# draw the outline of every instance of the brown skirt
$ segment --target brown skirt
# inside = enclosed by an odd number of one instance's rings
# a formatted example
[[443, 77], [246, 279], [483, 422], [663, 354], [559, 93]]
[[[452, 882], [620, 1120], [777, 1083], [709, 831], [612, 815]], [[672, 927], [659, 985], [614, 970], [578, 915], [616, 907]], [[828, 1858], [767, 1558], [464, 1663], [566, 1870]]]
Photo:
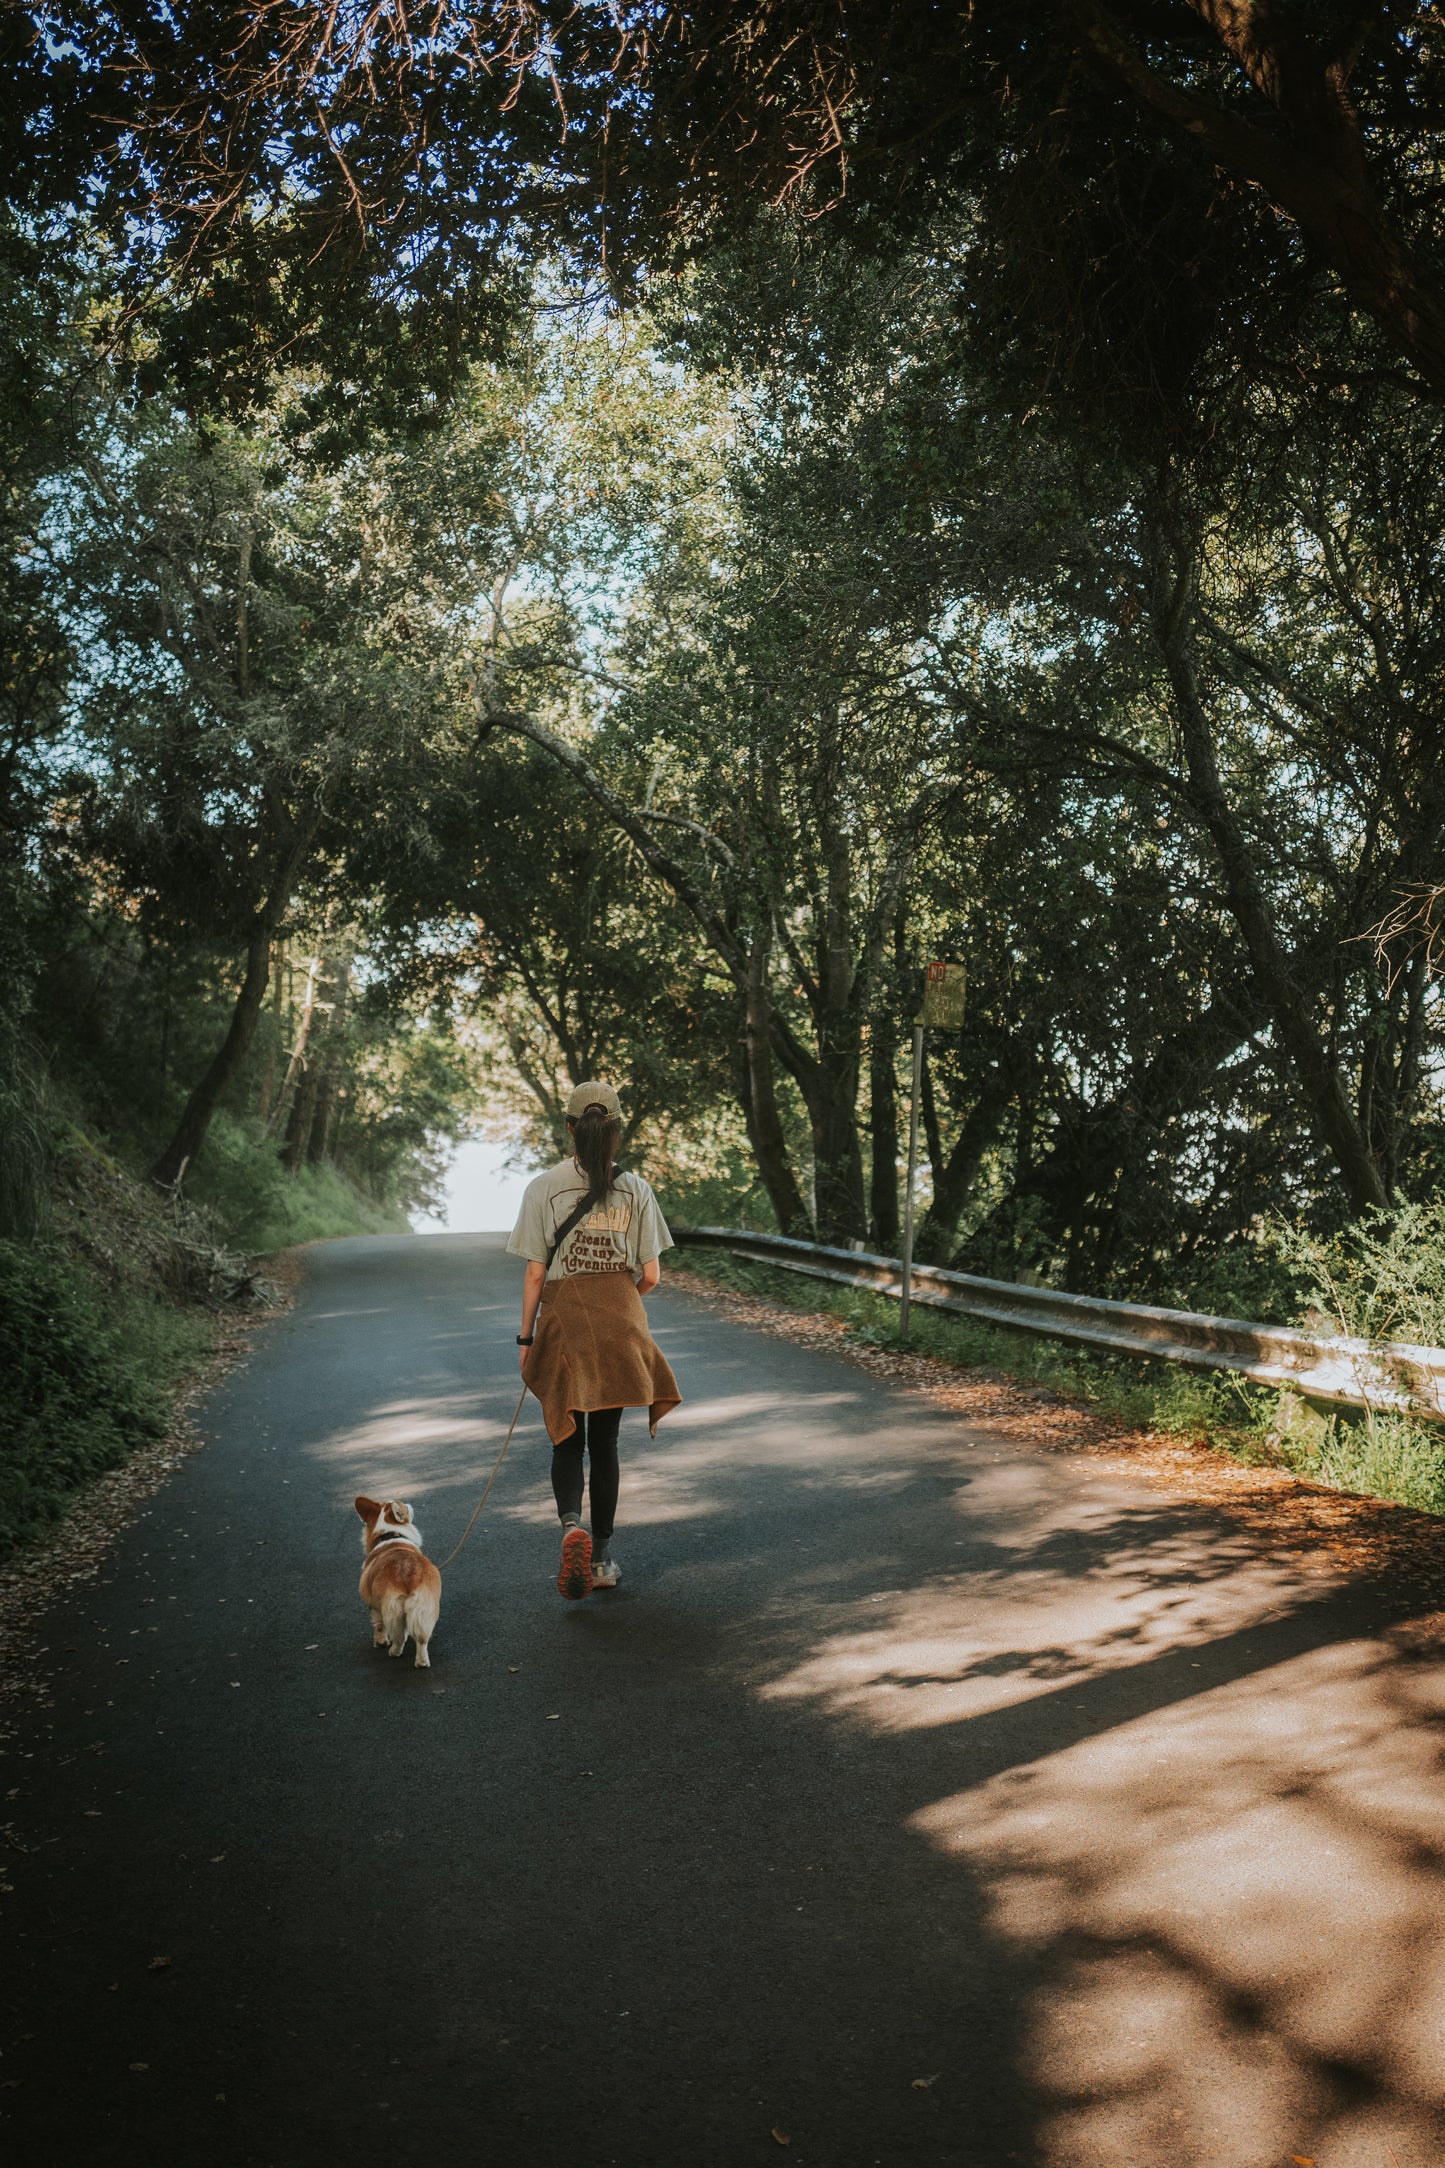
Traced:
[[579, 1275], [546, 1284], [532, 1347], [527, 1352], [522, 1375], [541, 1403], [548, 1434], [555, 1445], [569, 1438], [576, 1428], [576, 1413], [619, 1407], [647, 1407], [651, 1431], [682, 1400], [673, 1373], [651, 1336], [642, 1299], [630, 1272], [621, 1271]]

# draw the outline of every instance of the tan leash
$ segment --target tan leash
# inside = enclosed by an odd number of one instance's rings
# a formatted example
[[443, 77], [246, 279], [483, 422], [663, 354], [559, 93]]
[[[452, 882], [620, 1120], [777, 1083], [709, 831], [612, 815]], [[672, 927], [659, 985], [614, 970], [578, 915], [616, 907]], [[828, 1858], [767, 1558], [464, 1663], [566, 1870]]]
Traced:
[[527, 1395], [528, 1387], [524, 1384], [517, 1406], [486, 1486], [461, 1538], [446, 1559], [441, 1562], [439, 1570], [446, 1570], [464, 1546], [483, 1509], [503, 1463]]

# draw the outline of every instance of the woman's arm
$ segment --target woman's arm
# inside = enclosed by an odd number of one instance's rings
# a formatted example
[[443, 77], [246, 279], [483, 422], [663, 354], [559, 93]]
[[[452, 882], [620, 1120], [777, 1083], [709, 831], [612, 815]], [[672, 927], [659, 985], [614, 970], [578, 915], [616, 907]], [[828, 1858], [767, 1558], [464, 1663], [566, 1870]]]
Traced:
[[[532, 1338], [546, 1278], [547, 1269], [545, 1263], [528, 1260], [525, 1267], [523, 1287], [521, 1334], [524, 1339]], [[519, 1349], [519, 1367], [524, 1365], [529, 1351], [525, 1346]]]
[[660, 1283], [660, 1261], [655, 1257], [643, 1265], [637, 1283], [640, 1293], [645, 1296]]

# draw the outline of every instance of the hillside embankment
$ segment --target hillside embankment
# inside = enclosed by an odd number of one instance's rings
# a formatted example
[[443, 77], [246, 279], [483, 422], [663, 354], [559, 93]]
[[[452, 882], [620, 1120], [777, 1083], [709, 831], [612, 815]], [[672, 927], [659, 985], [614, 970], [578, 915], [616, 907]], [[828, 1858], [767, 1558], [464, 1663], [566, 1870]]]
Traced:
[[[133, 1497], [144, 1494], [185, 1447], [182, 1419], [187, 1402], [243, 1344], [246, 1332], [282, 1305], [295, 1270], [292, 1247], [252, 1257], [231, 1239], [225, 1214], [158, 1189], [124, 1165], [81, 1126], [59, 1126], [50, 1143], [43, 1209], [29, 1234], [0, 1240], [0, 1566], [53, 1553], [63, 1521], [61, 1579], [69, 1577]], [[402, 1214], [384, 1214], [330, 1171], [324, 1209], [303, 1211], [286, 1230], [297, 1240], [406, 1226]]]

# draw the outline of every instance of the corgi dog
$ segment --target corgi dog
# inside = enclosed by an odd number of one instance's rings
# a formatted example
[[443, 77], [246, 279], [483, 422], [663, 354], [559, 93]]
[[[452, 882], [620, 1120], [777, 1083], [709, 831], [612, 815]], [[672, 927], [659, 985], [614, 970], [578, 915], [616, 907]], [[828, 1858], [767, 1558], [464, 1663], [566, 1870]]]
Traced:
[[408, 1636], [414, 1643], [416, 1667], [429, 1668], [428, 1644], [439, 1617], [441, 1578], [438, 1568], [422, 1553], [420, 1535], [409, 1504], [391, 1500], [379, 1502], [360, 1495], [353, 1503], [363, 1523], [364, 1562], [359, 1583], [359, 1594], [371, 1613], [374, 1647], [386, 1646], [392, 1658], [402, 1657]]

